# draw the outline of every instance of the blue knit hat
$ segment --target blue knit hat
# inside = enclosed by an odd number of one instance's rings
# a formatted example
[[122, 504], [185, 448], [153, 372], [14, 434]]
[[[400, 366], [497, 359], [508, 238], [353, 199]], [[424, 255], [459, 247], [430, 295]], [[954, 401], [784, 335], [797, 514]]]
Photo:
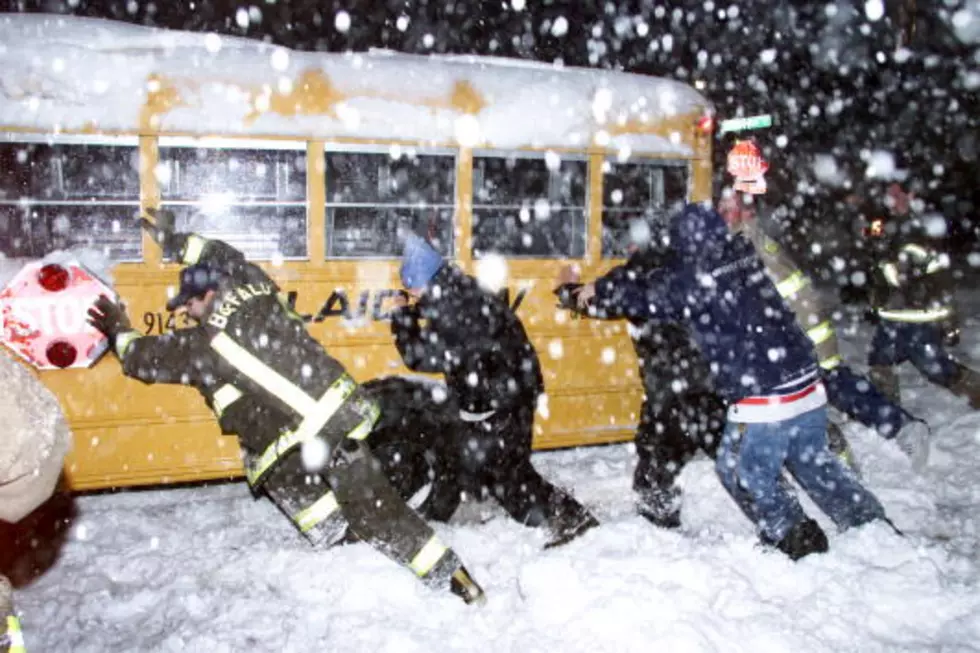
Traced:
[[443, 258], [433, 247], [422, 238], [415, 234], [409, 234], [406, 238], [400, 274], [403, 286], [408, 289], [420, 289], [427, 285], [443, 265]]

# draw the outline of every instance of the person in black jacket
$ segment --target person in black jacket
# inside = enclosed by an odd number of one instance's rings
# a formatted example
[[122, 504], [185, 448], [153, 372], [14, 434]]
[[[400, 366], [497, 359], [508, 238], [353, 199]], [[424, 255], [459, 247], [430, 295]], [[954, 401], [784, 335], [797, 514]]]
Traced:
[[243, 254], [226, 243], [175, 231], [173, 214], [162, 211], [140, 222], [170, 257], [188, 266], [181, 271], [180, 292], [168, 304], [169, 311], [183, 306], [199, 325], [162, 336], [146, 336], [133, 329], [123, 307], [103, 295], [89, 311], [89, 322], [108, 337], [126, 375], [148, 383], [179, 383], [197, 388], [214, 413], [223, 432], [238, 436], [245, 458], [246, 477], [253, 490], [266, 492], [313, 544], [332, 544], [348, 532], [409, 568], [426, 584], [450, 589], [467, 602], [483, 601], [483, 591], [472, 579], [453, 550], [443, 544], [424, 521], [406, 505], [383, 474], [364, 443], [379, 418], [379, 407], [309, 333], [282, 299], [277, 285], [262, 269], [246, 261]]
[[424, 379], [414, 379], [393, 376], [369, 380], [362, 385], [364, 392], [381, 406], [381, 417], [367, 440], [368, 445], [389, 481], [406, 501], [424, 518], [444, 522], [450, 519], [459, 505], [462, 491], [457, 443], [467, 425], [459, 417], [444, 385]]
[[[707, 366], [685, 329], [674, 323], [634, 318], [630, 320], [630, 331], [639, 364], [644, 390], [644, 399], [634, 442], [638, 459], [634, 473], [633, 488], [637, 495], [637, 511], [656, 525], [669, 528], [680, 527], [681, 492], [675, 481], [688, 462], [702, 449], [713, 459], [721, 440], [725, 422], [725, 404], [714, 391]], [[625, 317], [623, 309], [611, 302], [600, 308], [593, 304], [584, 310], [578, 308], [575, 298], [582, 285], [568, 267], [556, 291], [562, 307], [586, 316], [604, 319], [619, 319]], [[648, 236], [632, 246], [630, 256], [625, 264], [609, 271], [605, 278], [642, 274], [663, 266], [665, 254], [653, 245]]]
[[532, 427], [536, 406], [544, 387], [537, 355], [519, 319], [503, 299], [480, 287], [476, 279], [447, 264], [431, 246], [416, 235], [407, 236], [401, 274], [403, 285], [419, 301], [394, 311], [391, 326], [397, 347], [407, 367], [415, 371], [444, 374], [449, 398], [466, 430], [453, 442], [459, 478], [454, 481], [468, 495], [482, 497], [485, 492], [494, 497], [514, 519], [529, 526], [546, 525], [551, 532], [548, 547], [566, 542], [599, 523], [579, 502], [541, 477], [531, 464]]

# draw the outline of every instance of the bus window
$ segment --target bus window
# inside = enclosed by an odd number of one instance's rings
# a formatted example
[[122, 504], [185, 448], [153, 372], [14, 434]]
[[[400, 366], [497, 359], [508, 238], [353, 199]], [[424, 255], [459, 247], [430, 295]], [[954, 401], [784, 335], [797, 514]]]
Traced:
[[627, 256], [627, 247], [629, 243], [629, 221], [634, 218], [646, 216], [656, 222], [665, 222], [669, 208], [688, 199], [688, 167], [685, 161], [648, 160], [641, 162], [632, 161], [627, 163], [607, 161], [604, 167], [602, 243], [602, 257], [607, 258], [623, 258]]
[[587, 230], [586, 213], [587, 164], [585, 159], [564, 157], [560, 159], [536, 155], [502, 157], [504, 156], [474, 156], [473, 171], [473, 255], [477, 258], [489, 253], [515, 257], [542, 258], [579, 258], [584, 256]]
[[329, 151], [325, 153], [326, 173], [326, 257], [331, 258], [391, 258], [400, 256], [399, 229], [406, 229], [428, 239], [440, 253], [448, 257], [452, 251], [456, 159], [452, 154], [420, 154], [416, 152], [346, 152]]
[[224, 240], [242, 251], [252, 260], [303, 259], [307, 257], [306, 161], [305, 145], [276, 144], [267, 148], [250, 146], [241, 148], [184, 146], [179, 144], [161, 148], [156, 174], [161, 190], [162, 204], [176, 214], [180, 231], [192, 231]]
[[9, 257], [40, 258], [53, 251], [80, 248], [93, 249], [114, 262], [141, 260], [141, 239], [138, 224], [133, 218], [139, 208], [139, 179], [137, 142], [132, 138], [132, 145], [116, 145], [73, 143], [58, 144], [23, 142], [0, 142], [0, 237], [0, 252]]

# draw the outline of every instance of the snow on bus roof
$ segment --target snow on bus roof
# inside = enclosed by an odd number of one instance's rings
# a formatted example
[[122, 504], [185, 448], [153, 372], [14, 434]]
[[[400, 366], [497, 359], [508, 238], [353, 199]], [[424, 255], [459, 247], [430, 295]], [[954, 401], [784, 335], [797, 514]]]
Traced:
[[340, 54], [296, 51], [252, 39], [151, 28], [99, 19], [50, 15], [0, 14], [0, 130], [24, 129], [51, 132], [109, 132], [342, 139], [347, 138], [489, 147], [585, 148], [591, 145], [682, 155], [695, 154], [690, 127], [711, 106], [703, 96], [685, 84], [656, 77], [477, 56], [420, 56], [387, 51]]

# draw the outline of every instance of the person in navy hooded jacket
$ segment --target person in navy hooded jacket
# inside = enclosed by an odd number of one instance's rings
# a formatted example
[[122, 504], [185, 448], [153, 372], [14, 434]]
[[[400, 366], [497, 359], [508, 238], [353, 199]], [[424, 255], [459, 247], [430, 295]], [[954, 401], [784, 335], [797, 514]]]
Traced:
[[582, 288], [578, 297], [579, 304], [616, 305], [630, 317], [681, 323], [687, 327], [711, 369], [716, 391], [729, 403], [727, 421], [715, 465], [724, 487], [756, 524], [763, 542], [776, 547], [793, 559], [828, 550], [827, 538], [818, 524], [806, 515], [786, 483], [779, 482], [784, 465], [818, 506], [842, 529], [886, 518], [881, 504], [828, 449], [826, 397], [812, 345], [771, 281], [752, 245], [742, 236], [730, 233], [721, 215], [711, 209], [691, 203], [673, 217], [669, 229], [671, 255], [663, 267], [640, 274], [602, 278]]
[[411, 233], [406, 238], [401, 274], [404, 287], [419, 300], [413, 305], [402, 307], [393, 312], [391, 326], [397, 347], [407, 367], [418, 372], [443, 373], [452, 407], [459, 415], [459, 432], [451, 435], [434, 455], [448, 457], [438, 466], [442, 474], [433, 480], [432, 494], [438, 496], [444, 518], [448, 518], [459, 503], [460, 490], [479, 499], [485, 493], [493, 496], [514, 519], [528, 526], [545, 526], [552, 533], [546, 547], [565, 543], [598, 524], [592, 514], [572, 496], [544, 479], [531, 464], [532, 427], [537, 400], [544, 390], [538, 357], [517, 315], [502, 298], [481, 287], [477, 280], [451, 265], [423, 239]]

